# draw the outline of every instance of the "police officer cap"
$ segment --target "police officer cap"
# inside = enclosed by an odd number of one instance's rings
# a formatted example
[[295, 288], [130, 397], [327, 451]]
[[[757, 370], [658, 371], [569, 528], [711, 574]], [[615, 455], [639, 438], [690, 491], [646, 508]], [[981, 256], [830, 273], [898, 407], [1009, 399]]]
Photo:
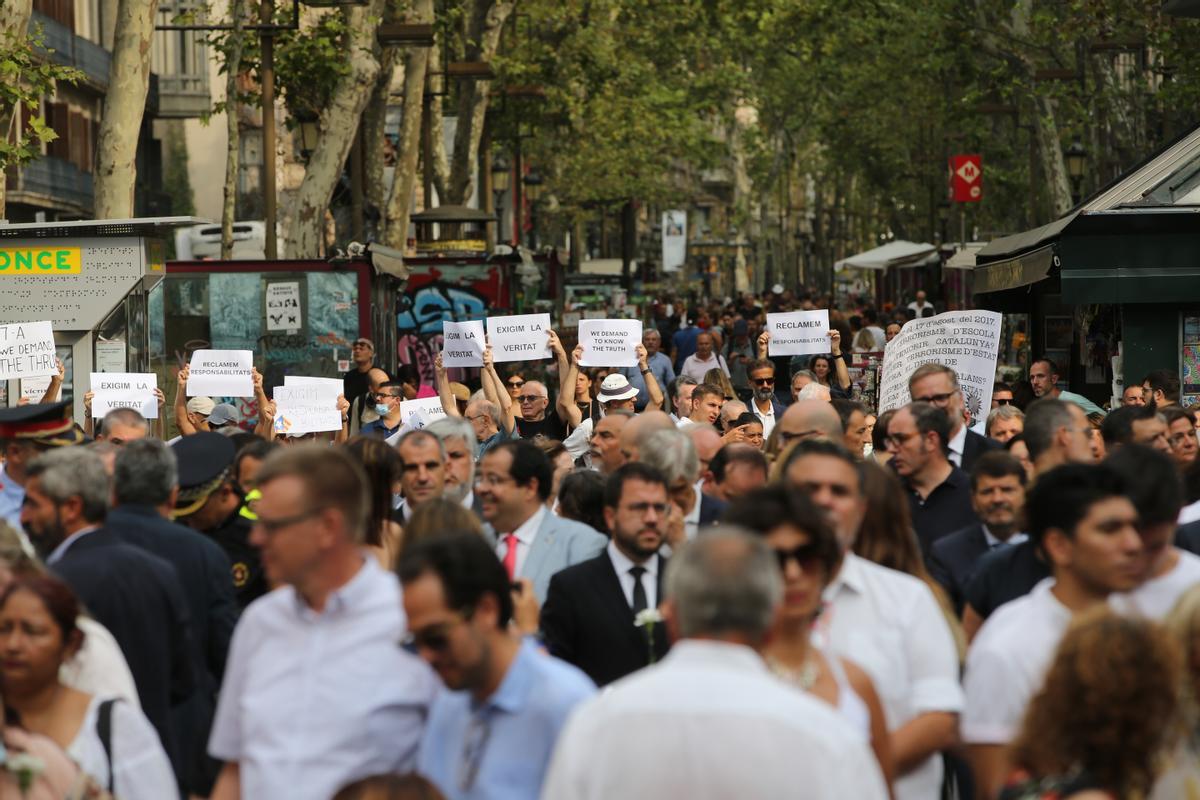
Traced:
[[214, 432], [199, 432], [180, 439], [171, 446], [177, 458], [180, 490], [175, 513], [177, 517], [192, 513], [204, 504], [211, 492], [221, 485], [235, 459], [236, 447], [230, 438]]
[[62, 402], [30, 404], [8, 408], [0, 408], [0, 439], [14, 439], [45, 447], [65, 446], [83, 443], [84, 437], [70, 417], [70, 402]]

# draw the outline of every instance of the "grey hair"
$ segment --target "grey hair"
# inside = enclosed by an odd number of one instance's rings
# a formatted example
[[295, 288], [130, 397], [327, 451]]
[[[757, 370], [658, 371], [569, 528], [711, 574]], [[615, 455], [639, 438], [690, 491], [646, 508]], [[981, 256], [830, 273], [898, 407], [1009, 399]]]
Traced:
[[473, 427], [465, 418], [447, 416], [438, 419], [426, 426], [424, 430], [433, 435], [443, 442], [449, 438], [462, 438], [472, 449], [479, 443]]
[[1026, 415], [1023, 434], [1030, 460], [1035, 461], [1052, 446], [1053, 440], [1058, 430], [1070, 427], [1073, 421], [1068, 404], [1064, 401], [1054, 398], [1042, 398], [1029, 405]]
[[815, 380], [802, 388], [797, 396], [797, 401], [814, 400], [831, 401], [831, 389]]
[[[493, 424], [499, 425], [501, 412], [499, 406], [495, 403], [487, 399], [486, 396], [477, 396], [473, 395], [468, 405], [468, 409], [472, 406], [476, 406], [489, 416]], [[477, 391], [476, 395], [480, 395]]]
[[720, 420], [728, 420], [735, 419], [742, 414], [750, 410], [746, 403], [739, 400], [729, 400], [724, 403], [721, 409], [720, 416]]
[[681, 375], [676, 379], [675, 384], [674, 391], [672, 394], [672, 400], [677, 400], [681, 395], [681, 391], [683, 387], [689, 385], [696, 386], [700, 384], [694, 379], [688, 376]]
[[985, 428], [985, 433], [990, 435], [994, 422], [998, 420], [1020, 419], [1024, 421], [1025, 415], [1020, 409], [1013, 405], [1001, 405], [996, 408], [991, 410], [987, 417]]
[[791, 383], [794, 385], [796, 377], [803, 376], [814, 382], [818, 380], [814, 372], [808, 369], [800, 369], [793, 373], [791, 377]]
[[680, 635], [685, 638], [720, 635], [739, 634], [753, 641], [761, 641], [771, 628], [783, 594], [783, 580], [775, 557], [762, 539], [734, 526], [715, 526], [685, 546], [669, 559], [666, 577], [666, 594], [675, 607]]
[[655, 468], [662, 472], [669, 487], [684, 479], [689, 485], [698, 479], [700, 472], [700, 463], [692, 438], [681, 429], [652, 429], [638, 444], [639, 459], [642, 463]]
[[529, 380], [524, 382], [526, 386], [535, 386], [540, 390], [538, 393], [539, 397], [549, 399], [549, 393], [545, 384], [540, 381], [533, 380]]
[[172, 491], [178, 484], [178, 468], [176, 456], [170, 447], [160, 440], [149, 438], [143, 438], [126, 443], [119, 451], [115, 460], [113, 493], [116, 505], [134, 505], [159, 506], [169, 501]]
[[108, 412], [102, 420], [99, 433], [106, 438], [110, 437], [113, 426], [118, 425], [140, 428], [144, 433], [148, 433], [150, 429], [150, 424], [142, 414], [133, 408], [118, 408]]
[[27, 470], [27, 478], [38, 478], [41, 492], [51, 499], [56, 505], [60, 505], [72, 497], [79, 497], [82, 503], [81, 514], [87, 522], [96, 523], [104, 521], [109, 495], [110, 483], [102, 458], [95, 452], [83, 447], [62, 447], [47, 452], [32, 461]]
[[403, 434], [395, 443], [394, 448], [398, 452], [401, 446], [410, 441], [419, 441], [426, 437], [436, 444], [443, 464], [447, 458], [446, 450], [441, 438], [429, 431], [427, 428], [411, 430]]

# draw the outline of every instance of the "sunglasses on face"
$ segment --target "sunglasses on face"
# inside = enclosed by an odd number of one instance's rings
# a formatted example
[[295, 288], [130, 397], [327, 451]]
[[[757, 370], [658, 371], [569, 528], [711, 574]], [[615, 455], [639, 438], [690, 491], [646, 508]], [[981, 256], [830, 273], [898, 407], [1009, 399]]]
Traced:
[[1013, 398], [993, 398], [993, 402], [1001, 406], [1008, 405], [1012, 405], [1014, 402]]
[[509, 381], [508, 384], [511, 388], [519, 388], [524, 385], [524, 381], [520, 380], [515, 380], [513, 381]]
[[522, 395], [517, 398], [520, 403], [532, 403], [537, 401], [543, 399], [540, 395]]
[[773, 549], [781, 571], [785, 571], [789, 561], [794, 561], [804, 573], [815, 573], [822, 567], [819, 547], [814, 543], [810, 543], [791, 549]]
[[775, 380], [772, 376], [771, 378], [762, 378], [752, 379], [753, 383], [758, 386], [767, 386], [774, 385]]

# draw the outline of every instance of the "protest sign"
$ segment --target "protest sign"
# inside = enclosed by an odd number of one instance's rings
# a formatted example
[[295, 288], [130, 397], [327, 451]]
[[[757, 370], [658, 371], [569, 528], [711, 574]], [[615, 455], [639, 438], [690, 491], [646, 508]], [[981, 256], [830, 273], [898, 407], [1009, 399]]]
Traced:
[[624, 367], [637, 365], [636, 346], [642, 342], [642, 324], [640, 320], [617, 319], [602, 319], [600, 320], [582, 320], [579, 324], [579, 344], [584, 348], [579, 365], [591, 367]]
[[192, 355], [187, 383], [187, 396], [238, 397], [254, 397], [252, 370], [253, 366], [253, 353], [247, 350], [197, 350]]
[[142, 373], [92, 372], [88, 383], [93, 394], [91, 411], [93, 418], [101, 419], [110, 411], [121, 408], [132, 408], [148, 419], [158, 418], [158, 403], [154, 391], [157, 387], [157, 376], [153, 373]]
[[766, 324], [770, 337], [768, 347], [768, 356], [786, 356], [831, 353], [829, 317], [828, 310], [818, 310], [766, 314]]
[[335, 404], [338, 396], [344, 394], [344, 380], [340, 378], [330, 378], [299, 376], [284, 376], [284, 386], [287, 387], [304, 385], [322, 387], [322, 396], [330, 398], [331, 402]]
[[47, 321], [0, 325], [0, 379], [52, 376], [58, 373], [52, 324]]
[[901, 407], [911, 400], [908, 385], [909, 378], [919, 366], [929, 363], [940, 363], [955, 370], [963, 395], [964, 406], [971, 417], [973, 430], [983, 435], [990, 405], [1000, 341], [1002, 318], [1001, 313], [986, 311], [957, 311], [909, 321], [895, 338], [887, 344], [884, 358], [878, 412]]
[[443, 338], [442, 361], [444, 367], [482, 367], [485, 340], [484, 323], [479, 320], [461, 322], [443, 321]]
[[436, 420], [446, 416], [445, 411], [438, 396], [405, 401], [401, 401], [401, 423], [412, 429], [419, 429]]
[[[54, 376], [42, 376], [34, 378], [24, 378], [20, 380], [21, 397], [31, 403], [40, 403], [45, 395]], [[47, 402], [56, 402], [61, 400], [62, 389], [61, 384], [55, 396]]]
[[341, 414], [336, 405], [337, 392], [330, 392], [334, 388], [317, 384], [294, 384], [275, 388], [272, 395], [277, 408], [274, 423], [276, 433], [302, 434], [306, 433], [342, 430]]
[[513, 315], [487, 318], [487, 335], [493, 351], [493, 362], [544, 360], [553, 357], [548, 344], [548, 333], [551, 328], [550, 314]]

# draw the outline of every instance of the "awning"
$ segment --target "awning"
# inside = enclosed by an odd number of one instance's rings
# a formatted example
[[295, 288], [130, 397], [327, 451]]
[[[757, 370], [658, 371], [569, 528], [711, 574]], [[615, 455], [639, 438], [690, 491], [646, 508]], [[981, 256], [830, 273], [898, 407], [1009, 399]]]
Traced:
[[835, 269], [851, 268], [884, 270], [890, 267], [903, 268], [919, 266], [938, 262], [937, 248], [933, 244], [902, 241], [894, 241], [887, 244], [835, 262]]
[[983, 242], [971, 242], [956, 248], [953, 254], [947, 260], [943, 266], [948, 269], [960, 269], [973, 270], [976, 266], [976, 254], [987, 244]]
[[974, 273], [974, 286], [973, 290], [975, 294], [1002, 291], [1035, 283], [1048, 275], [1056, 257], [1054, 245], [1047, 245], [1036, 250], [997, 262], [976, 266]]

